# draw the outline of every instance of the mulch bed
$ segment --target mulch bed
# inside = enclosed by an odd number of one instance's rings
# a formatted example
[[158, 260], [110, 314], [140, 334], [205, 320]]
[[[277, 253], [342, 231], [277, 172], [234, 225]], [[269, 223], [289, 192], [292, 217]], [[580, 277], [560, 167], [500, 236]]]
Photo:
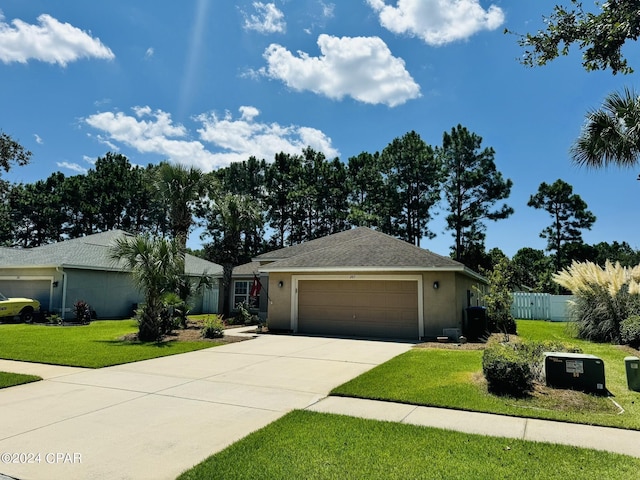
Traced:
[[[211, 339], [202, 337], [201, 330], [201, 325], [197, 322], [189, 321], [185, 329], [177, 329], [165, 336], [162, 342], [178, 341], [183, 342], [192, 342], [201, 341], [219, 344], [220, 343], [233, 343], [252, 339], [251, 337], [241, 336], [236, 336], [225, 333], [224, 337]], [[132, 333], [120, 337], [119, 340], [131, 342], [138, 342], [137, 333]]]

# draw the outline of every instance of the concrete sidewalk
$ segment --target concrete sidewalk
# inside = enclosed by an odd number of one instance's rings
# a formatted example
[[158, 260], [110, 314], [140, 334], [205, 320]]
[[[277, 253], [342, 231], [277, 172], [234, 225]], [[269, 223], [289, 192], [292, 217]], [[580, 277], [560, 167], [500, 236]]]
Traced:
[[306, 409], [312, 411], [339, 414], [371, 419], [426, 426], [469, 433], [542, 442], [562, 444], [607, 451], [624, 454], [640, 458], [640, 431], [636, 431], [526, 418], [411, 405], [380, 401], [341, 397], [327, 397]]

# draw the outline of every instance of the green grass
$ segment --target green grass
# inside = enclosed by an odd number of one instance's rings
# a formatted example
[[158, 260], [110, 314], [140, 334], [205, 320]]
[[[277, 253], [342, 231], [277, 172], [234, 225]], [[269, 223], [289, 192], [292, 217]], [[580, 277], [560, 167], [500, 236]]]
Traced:
[[29, 383], [42, 380], [42, 378], [37, 376], [12, 373], [4, 372], [0, 372], [0, 389], [6, 388], [27, 383]]
[[134, 320], [106, 321], [96, 321], [84, 326], [55, 326], [20, 324], [10, 324], [0, 325], [0, 358], [5, 359], [81, 367], [98, 368], [187, 352], [217, 346], [212, 342], [178, 342], [172, 341], [159, 344], [121, 341], [120, 337], [137, 331], [137, 325]]
[[[606, 344], [595, 344], [570, 337], [566, 329], [566, 324], [535, 321], [517, 321], [520, 337], [531, 340], [558, 340], [578, 346], [586, 353], [598, 356], [604, 360], [606, 384], [613, 397], [609, 398], [562, 390], [549, 390], [544, 394], [522, 399], [496, 396], [489, 393], [482, 378], [482, 351], [475, 351], [428, 349], [414, 349], [389, 361], [334, 389], [331, 394], [394, 401], [413, 404], [502, 414], [626, 428], [640, 430], [640, 393], [631, 391], [627, 387], [624, 357], [630, 355], [629, 351], [617, 346]], [[612, 399], [625, 410], [622, 414]]]
[[225, 449], [180, 476], [179, 480], [210, 479], [386, 479], [497, 479], [514, 478], [539, 479], [638, 479], [640, 460], [626, 456], [573, 447], [473, 435], [416, 426], [304, 411], [295, 411]]

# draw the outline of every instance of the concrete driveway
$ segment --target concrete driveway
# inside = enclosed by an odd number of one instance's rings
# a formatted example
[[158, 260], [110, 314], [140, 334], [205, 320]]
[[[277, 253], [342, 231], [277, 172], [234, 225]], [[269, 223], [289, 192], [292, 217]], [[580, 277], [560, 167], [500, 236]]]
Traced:
[[23, 479], [173, 479], [183, 471], [241, 438], [279, 418], [292, 409], [305, 408], [326, 396], [331, 389], [411, 348], [411, 344], [377, 341], [316, 337], [263, 335], [255, 339], [204, 350], [96, 370], [76, 369], [47, 369], [48, 377], [44, 381], [0, 390], [0, 473]]

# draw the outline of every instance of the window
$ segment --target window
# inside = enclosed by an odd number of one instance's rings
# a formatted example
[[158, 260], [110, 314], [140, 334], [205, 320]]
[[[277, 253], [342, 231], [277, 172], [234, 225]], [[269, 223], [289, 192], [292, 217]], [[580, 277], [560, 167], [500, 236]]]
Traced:
[[247, 280], [235, 280], [234, 282], [233, 309], [235, 309], [237, 304], [242, 303], [247, 303], [250, 307], [254, 308], [258, 308], [259, 302], [259, 295], [256, 297], [250, 297], [251, 288], [253, 281]]

